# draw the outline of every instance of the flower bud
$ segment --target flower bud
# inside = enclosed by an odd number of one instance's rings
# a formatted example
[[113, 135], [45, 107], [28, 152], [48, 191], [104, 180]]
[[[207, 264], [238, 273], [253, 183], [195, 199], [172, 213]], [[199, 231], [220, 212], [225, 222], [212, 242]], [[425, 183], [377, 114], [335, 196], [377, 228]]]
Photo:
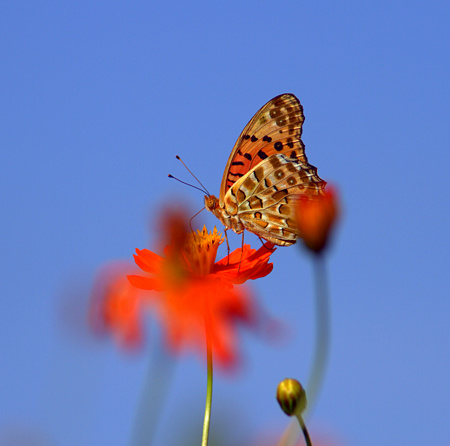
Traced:
[[305, 391], [302, 386], [297, 380], [291, 378], [287, 378], [280, 382], [277, 388], [277, 400], [280, 405], [282, 409], [287, 415], [291, 416], [297, 413], [301, 414], [304, 410], [306, 408], [307, 400]]
[[300, 233], [304, 243], [308, 249], [316, 253], [320, 253], [325, 248], [332, 228], [337, 218], [338, 212], [338, 207], [336, 193], [331, 187], [328, 187], [324, 194], [311, 197], [303, 196], [299, 199], [295, 209], [296, 213], [296, 222]]

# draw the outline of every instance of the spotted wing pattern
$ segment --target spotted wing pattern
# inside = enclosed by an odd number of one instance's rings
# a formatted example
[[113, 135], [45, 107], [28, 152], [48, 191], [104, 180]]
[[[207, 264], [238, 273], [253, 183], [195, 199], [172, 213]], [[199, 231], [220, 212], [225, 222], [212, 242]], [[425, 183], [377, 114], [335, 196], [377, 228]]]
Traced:
[[229, 215], [236, 215], [247, 230], [278, 245], [292, 245], [301, 235], [296, 226], [294, 218], [294, 209], [296, 200], [301, 196], [313, 196], [323, 193], [326, 183], [317, 174], [316, 168], [297, 158], [292, 158], [283, 154], [275, 154], [270, 156], [233, 184], [224, 197], [225, 209]]
[[231, 186], [253, 169], [272, 155], [282, 154], [298, 160], [306, 166], [307, 160], [304, 149], [304, 145], [301, 139], [302, 127], [304, 121], [303, 108], [297, 98], [291, 94], [282, 94], [272, 99], [259, 110], [243, 130], [233, 148], [223, 175], [219, 197], [221, 206], [223, 206], [225, 195]]

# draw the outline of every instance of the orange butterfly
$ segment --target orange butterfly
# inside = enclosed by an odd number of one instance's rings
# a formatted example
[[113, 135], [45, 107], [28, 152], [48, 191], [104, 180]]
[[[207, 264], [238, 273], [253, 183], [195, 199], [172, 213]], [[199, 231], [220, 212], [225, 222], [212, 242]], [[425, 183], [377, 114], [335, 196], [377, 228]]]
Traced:
[[299, 196], [312, 196], [322, 194], [326, 184], [317, 174], [317, 169], [308, 163], [301, 137], [304, 119], [303, 108], [297, 98], [291, 94], [283, 94], [272, 99], [260, 109], [245, 127], [234, 146], [227, 163], [222, 180], [219, 199], [213, 195], [205, 196], [205, 207], [219, 219], [227, 230], [231, 229], [239, 235], [245, 229], [277, 245], [288, 246], [295, 243], [301, 235], [295, 222], [295, 203]]

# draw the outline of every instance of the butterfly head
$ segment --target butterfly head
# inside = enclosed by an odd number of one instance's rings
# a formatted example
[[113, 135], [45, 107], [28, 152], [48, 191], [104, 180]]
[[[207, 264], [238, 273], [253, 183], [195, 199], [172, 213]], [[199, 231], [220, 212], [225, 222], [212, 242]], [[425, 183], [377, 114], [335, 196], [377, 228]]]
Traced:
[[213, 195], [205, 195], [204, 199], [205, 207], [208, 211], [212, 212], [219, 207], [219, 202], [218, 198]]

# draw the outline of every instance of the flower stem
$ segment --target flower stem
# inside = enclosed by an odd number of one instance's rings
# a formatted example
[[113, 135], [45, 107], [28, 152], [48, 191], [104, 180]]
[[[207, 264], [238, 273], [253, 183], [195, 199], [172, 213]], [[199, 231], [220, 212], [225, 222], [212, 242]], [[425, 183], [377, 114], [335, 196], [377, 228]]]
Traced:
[[201, 446], [208, 446], [209, 429], [210, 425], [211, 409], [212, 401], [213, 379], [213, 366], [212, 347], [210, 325], [209, 317], [207, 316], [205, 320], [206, 332], [206, 339], [207, 361], [207, 388], [205, 410], [203, 429], [202, 441]]
[[324, 377], [328, 360], [330, 337], [330, 327], [329, 304], [327, 278], [324, 255], [315, 255], [314, 263], [316, 292], [316, 344], [313, 363], [307, 387], [308, 405], [309, 411], [313, 406], [317, 399]]
[[304, 436], [305, 440], [307, 446], [312, 446], [312, 443], [307, 429], [301, 414], [296, 414], [296, 416], [300, 425], [302, 431]]

